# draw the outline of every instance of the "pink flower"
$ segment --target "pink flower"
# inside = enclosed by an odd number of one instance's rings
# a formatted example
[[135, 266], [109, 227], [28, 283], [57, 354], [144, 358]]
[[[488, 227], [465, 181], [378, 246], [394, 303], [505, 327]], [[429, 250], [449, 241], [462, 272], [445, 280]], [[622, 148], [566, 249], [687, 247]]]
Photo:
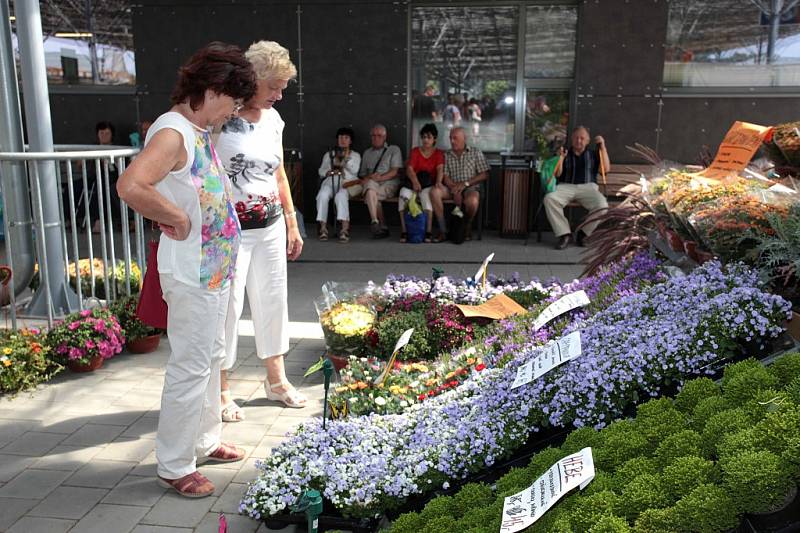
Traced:
[[101, 333], [106, 331], [106, 325], [105, 321], [101, 320], [98, 320], [94, 326], [94, 330]]
[[85, 341], [85, 347], [87, 350], [91, 349], [95, 347], [95, 342], [90, 339], [89, 339]]
[[86, 352], [82, 349], [73, 347], [69, 349], [69, 358], [72, 359], [78, 359], [84, 356]]
[[81, 323], [82, 322], [76, 321], [74, 321], [68, 325], [68, 329], [72, 331], [73, 331], [80, 327]]
[[236, 235], [238, 228], [236, 219], [232, 217], [228, 217], [226, 220], [222, 229], [222, 233], [225, 238], [230, 238]]
[[65, 344], [61, 344], [56, 348], [56, 352], [61, 355], [68, 353], [68, 348]]
[[92, 311], [87, 309], [80, 312], [80, 316], [85, 318], [86, 317], [90, 316], [92, 312]]

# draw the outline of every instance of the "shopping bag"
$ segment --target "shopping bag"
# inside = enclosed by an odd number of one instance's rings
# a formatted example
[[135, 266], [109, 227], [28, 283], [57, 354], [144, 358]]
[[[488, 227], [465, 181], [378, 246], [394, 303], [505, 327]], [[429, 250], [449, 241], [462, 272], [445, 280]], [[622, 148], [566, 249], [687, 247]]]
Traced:
[[408, 243], [420, 243], [424, 242], [427, 223], [427, 214], [424, 212], [415, 217], [408, 212], [404, 212], [404, 217]]
[[556, 156], [545, 160], [542, 164], [540, 174], [542, 188], [542, 192], [544, 195], [556, 191], [557, 181], [554, 172], [560, 157]]
[[159, 276], [157, 261], [158, 241], [153, 240], [148, 243], [148, 254], [146, 262], [147, 267], [142, 286], [137, 307], [136, 314], [141, 321], [154, 328], [163, 329], [167, 329], [167, 305], [163, 298]]
[[448, 234], [450, 241], [456, 244], [461, 244], [465, 241], [466, 223], [463, 211], [457, 206], [452, 210], [449, 220], [449, 230]]

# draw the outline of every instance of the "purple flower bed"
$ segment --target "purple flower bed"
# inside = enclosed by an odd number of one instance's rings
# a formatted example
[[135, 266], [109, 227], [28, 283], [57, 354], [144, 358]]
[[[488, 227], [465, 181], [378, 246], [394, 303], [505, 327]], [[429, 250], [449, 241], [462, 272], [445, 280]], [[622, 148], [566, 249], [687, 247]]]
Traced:
[[323, 433], [320, 419], [304, 424], [263, 462], [258, 462], [259, 476], [250, 486], [239, 508], [255, 519], [286, 510], [308, 487], [316, 488], [347, 516], [369, 516], [401, 505], [404, 499], [447, 484], [493, 464], [497, 459], [509, 455], [534, 432], [546, 425], [602, 426], [621, 415], [624, 409], [642, 398], [657, 396], [664, 385], [702, 374], [709, 363], [730, 356], [737, 342], [778, 336], [789, 313], [789, 304], [779, 297], [758, 290], [757, 274], [735, 265], [723, 271], [718, 263], [708, 263], [689, 275], [624, 295], [588, 319], [579, 317], [563, 329], [563, 334], [580, 328], [584, 355], [532, 383], [511, 391], [516, 368], [535, 354], [533, 346], [521, 346], [517, 356], [502, 367], [488, 368], [458, 388], [416, 406], [401, 415], [373, 415], [330, 422]]

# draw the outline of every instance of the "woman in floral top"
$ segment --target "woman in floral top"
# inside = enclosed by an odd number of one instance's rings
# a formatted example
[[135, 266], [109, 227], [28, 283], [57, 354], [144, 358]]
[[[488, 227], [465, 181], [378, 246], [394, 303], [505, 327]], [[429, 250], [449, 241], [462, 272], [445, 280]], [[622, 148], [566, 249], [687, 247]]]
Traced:
[[303, 408], [307, 401], [288, 381], [284, 368], [284, 354], [289, 350], [287, 276], [287, 259], [294, 260], [301, 254], [303, 243], [298, 228], [289, 185], [283, 163], [282, 137], [284, 122], [273, 105], [282, 99], [282, 92], [297, 73], [286, 49], [275, 42], [261, 41], [251, 45], [245, 54], [256, 72], [258, 90], [252, 98], [246, 101], [238, 116], [230, 119], [223, 127], [216, 146], [232, 183], [237, 214], [242, 228], [242, 242], [233, 283], [226, 326], [226, 357], [222, 367], [222, 417], [225, 422], [237, 422], [244, 419], [244, 413], [232, 399], [227, 382], [227, 373], [236, 361], [239, 318], [242, 314], [246, 289], [255, 329], [256, 355], [263, 360], [266, 371], [264, 386], [267, 398], [294, 408]]
[[224, 351], [224, 330], [231, 282], [234, 273], [240, 237], [240, 229], [233, 202], [231, 184], [213, 147], [207, 127], [224, 121], [256, 92], [254, 71], [239, 47], [220, 43], [211, 43], [194, 54], [179, 71], [177, 84], [171, 97], [173, 107], [155, 121], [149, 130], [144, 149], [119, 179], [117, 186], [120, 197], [141, 215], [157, 222], [162, 232], [158, 253], [159, 274], [164, 298], [168, 305], [168, 334], [172, 351], [167, 362], [156, 443], [158, 483], [188, 497], [202, 497], [213, 494], [214, 485], [196, 470], [200, 461], [233, 462], [244, 458], [243, 450], [221, 441], [220, 368]]

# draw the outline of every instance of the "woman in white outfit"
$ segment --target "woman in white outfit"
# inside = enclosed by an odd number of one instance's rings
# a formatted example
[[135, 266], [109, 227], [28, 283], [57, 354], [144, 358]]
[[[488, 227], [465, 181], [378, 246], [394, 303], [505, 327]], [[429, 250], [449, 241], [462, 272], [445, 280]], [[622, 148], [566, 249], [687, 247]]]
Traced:
[[156, 442], [158, 483], [187, 497], [204, 497], [214, 493], [214, 485], [197, 471], [197, 464], [203, 461], [231, 462], [243, 459], [244, 451], [221, 441], [220, 375], [230, 284], [234, 273], [240, 238], [240, 230], [232, 198], [231, 184], [211, 142], [208, 126], [221, 123], [255, 93], [256, 83], [252, 67], [238, 47], [213, 42], [199, 51], [180, 69], [176, 86], [171, 97], [173, 107], [154, 122], [148, 132], [144, 148], [118, 180], [117, 187], [120, 198], [142, 215], [159, 223], [162, 232], [158, 252], [159, 276], [164, 298], [168, 305], [168, 333], [171, 351], [166, 368]]
[[276, 42], [262, 41], [252, 44], [245, 54], [255, 70], [258, 90], [254, 96], [246, 101], [238, 116], [226, 122], [216, 143], [216, 148], [232, 182], [236, 210], [242, 230], [242, 239], [232, 287], [226, 326], [226, 354], [221, 373], [222, 420], [236, 423], [244, 418], [244, 413], [231, 397], [227, 373], [235, 364], [237, 353], [238, 325], [243, 310], [245, 291], [248, 297], [255, 331], [256, 353], [266, 367], [265, 391], [267, 398], [294, 408], [304, 407], [307, 401], [287, 380], [284, 367], [284, 355], [289, 349], [287, 282], [287, 259], [294, 260], [302, 253], [303, 243], [298, 228], [288, 180], [284, 169], [282, 137], [284, 123], [274, 105], [282, 99], [282, 92], [297, 72], [286, 49]]
[[361, 162], [360, 154], [351, 150], [354, 134], [353, 130], [348, 127], [340, 127], [336, 133], [337, 144], [334, 148], [323, 155], [318, 173], [321, 180], [320, 188], [316, 197], [318, 229], [318, 238], [322, 241], [327, 241], [329, 236], [327, 226], [329, 201], [333, 198], [336, 206], [336, 217], [342, 226], [338, 236], [339, 242], [346, 243], [350, 240], [349, 198], [360, 193], [361, 187], [355, 187], [359, 184], [358, 173]]

